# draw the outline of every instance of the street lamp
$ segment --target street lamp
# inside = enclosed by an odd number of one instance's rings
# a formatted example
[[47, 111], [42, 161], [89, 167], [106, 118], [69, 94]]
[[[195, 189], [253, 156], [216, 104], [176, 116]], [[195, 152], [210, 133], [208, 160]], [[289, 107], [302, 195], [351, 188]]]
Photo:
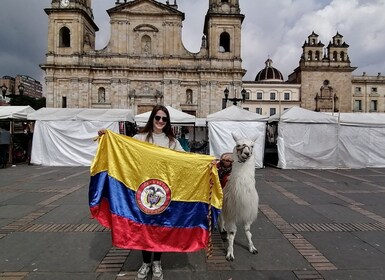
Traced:
[[7, 89], [7, 87], [4, 83], [1, 87], [1, 88], [3, 99], [5, 99], [8, 87]]
[[225, 98], [225, 102], [226, 104], [228, 100], [233, 102], [233, 105], [238, 105], [236, 104], [240, 101], [245, 102], [246, 96], [246, 90], [243, 88], [241, 92], [242, 98], [237, 98], [236, 90], [233, 98], [228, 98], [229, 94], [229, 91], [227, 87], [226, 88], [224, 91]]
[[20, 95], [23, 95], [24, 91], [24, 87], [23, 84], [20, 84], [18, 87], [18, 88]]

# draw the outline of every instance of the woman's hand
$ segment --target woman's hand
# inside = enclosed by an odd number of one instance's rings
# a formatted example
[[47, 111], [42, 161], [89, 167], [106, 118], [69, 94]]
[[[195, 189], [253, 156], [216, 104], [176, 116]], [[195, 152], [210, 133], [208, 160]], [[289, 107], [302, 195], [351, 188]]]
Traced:
[[101, 129], [98, 131], [98, 135], [101, 136], [106, 133], [106, 129]]

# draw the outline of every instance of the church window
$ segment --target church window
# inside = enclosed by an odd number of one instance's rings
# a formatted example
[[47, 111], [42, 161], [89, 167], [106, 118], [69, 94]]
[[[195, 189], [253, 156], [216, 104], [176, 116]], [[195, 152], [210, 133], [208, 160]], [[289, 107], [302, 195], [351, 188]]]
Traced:
[[345, 54], [342, 50], [340, 53], [340, 61], [345, 61]]
[[62, 108], [67, 108], [67, 100], [66, 96], [63, 96], [62, 99]]
[[320, 58], [320, 53], [321, 52], [317, 51], [315, 53], [315, 60], [319, 60]]
[[284, 100], [290, 100], [290, 92], [284, 92]]
[[105, 103], [106, 99], [105, 98], [105, 89], [104, 87], [100, 87], [98, 90], [98, 103]]
[[337, 61], [337, 53], [335, 50], [333, 53], [333, 61]]
[[371, 93], [377, 93], [377, 87], [372, 87], [371, 89]]
[[270, 100], [276, 100], [276, 93], [274, 92], [270, 92]]
[[372, 100], [370, 104], [370, 108], [371, 112], [376, 112], [377, 110], [377, 100]]
[[150, 54], [151, 52], [151, 37], [147, 35], [144, 35], [141, 40], [141, 44], [142, 54]]
[[355, 100], [354, 105], [354, 110], [355, 112], [362, 111], [362, 101], [360, 100]]
[[245, 93], [245, 100], [250, 100], [250, 93], [251, 92], [247, 91]]
[[219, 47], [221, 52], [230, 52], [230, 36], [227, 32], [223, 32], [220, 36], [220, 45]]
[[263, 93], [261, 92], [257, 92], [257, 100], [262, 100], [263, 96]]
[[71, 43], [70, 32], [69, 28], [65, 27], [62, 27], [59, 32], [59, 47], [71, 47]]
[[312, 51], [308, 51], [308, 56], [307, 60], [312, 60]]

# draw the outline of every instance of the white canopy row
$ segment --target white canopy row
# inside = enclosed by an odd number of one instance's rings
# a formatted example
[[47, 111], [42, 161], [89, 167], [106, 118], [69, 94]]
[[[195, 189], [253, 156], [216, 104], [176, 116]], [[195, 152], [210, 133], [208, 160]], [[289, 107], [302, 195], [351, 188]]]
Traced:
[[279, 161], [278, 167], [286, 169], [307, 169], [311, 168], [320, 169], [351, 168], [380, 167], [385, 167], [385, 123], [385, 114], [377, 113], [349, 113], [331, 114], [319, 113], [307, 110], [298, 107], [294, 107], [284, 112], [280, 115], [276, 115], [269, 118], [269, 123], [278, 122], [278, 133], [277, 144]]

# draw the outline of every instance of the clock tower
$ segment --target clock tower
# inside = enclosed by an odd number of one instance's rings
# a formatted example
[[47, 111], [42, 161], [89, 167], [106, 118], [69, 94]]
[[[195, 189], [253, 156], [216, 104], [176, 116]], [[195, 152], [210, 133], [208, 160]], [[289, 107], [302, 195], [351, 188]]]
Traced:
[[95, 34], [98, 29], [94, 21], [91, 6], [91, 0], [52, 0], [50, 8], [44, 9], [49, 18], [48, 37], [48, 55], [75, 55], [82, 54], [83, 52], [95, 49]]

